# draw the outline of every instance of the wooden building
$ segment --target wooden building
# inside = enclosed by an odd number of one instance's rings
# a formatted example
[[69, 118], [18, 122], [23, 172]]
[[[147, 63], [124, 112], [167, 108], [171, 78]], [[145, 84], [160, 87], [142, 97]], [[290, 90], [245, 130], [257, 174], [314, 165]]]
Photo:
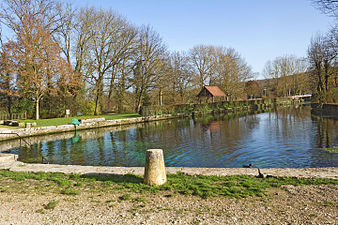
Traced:
[[217, 86], [204, 86], [197, 96], [201, 104], [203, 96], [205, 99], [206, 97], [206, 101], [211, 98], [213, 103], [216, 99], [222, 100], [224, 101], [226, 97], [226, 94]]

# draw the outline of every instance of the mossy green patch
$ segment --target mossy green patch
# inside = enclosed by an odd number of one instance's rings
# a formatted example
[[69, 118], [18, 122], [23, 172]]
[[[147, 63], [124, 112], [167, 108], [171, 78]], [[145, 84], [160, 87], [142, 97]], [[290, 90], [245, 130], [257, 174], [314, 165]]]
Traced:
[[71, 187], [68, 187], [64, 189], [61, 191], [61, 194], [70, 195], [78, 195], [80, 191]]
[[49, 209], [54, 209], [59, 202], [61, 200], [56, 200], [54, 201], [50, 201], [46, 206], [45, 204], [44, 209], [51, 210]]
[[[263, 197], [268, 188], [279, 188], [284, 185], [320, 185], [329, 184], [338, 185], [338, 180], [322, 178], [313, 178], [309, 179], [301, 178], [278, 178], [274, 177], [264, 178], [258, 178], [251, 176], [244, 176], [240, 175], [232, 176], [189, 176], [182, 173], [172, 174], [168, 174], [168, 182], [160, 186], [152, 186], [143, 184], [143, 177], [131, 174], [123, 175], [125, 176], [118, 175], [100, 174], [96, 175], [92, 174], [81, 175], [77, 174], [47, 173], [36, 173], [14, 172], [6, 170], [0, 170], [0, 185], [5, 183], [9, 180], [13, 180], [12, 189], [16, 191], [15, 184], [23, 181], [28, 182], [34, 180], [30, 185], [35, 186], [37, 190], [52, 191], [69, 195], [76, 195], [83, 191], [90, 191], [97, 194], [103, 193], [110, 190], [117, 190], [122, 191], [123, 195], [118, 199], [123, 200], [131, 200], [137, 202], [143, 202], [142, 197], [138, 197], [132, 198], [128, 192], [141, 193], [139, 194], [150, 193], [155, 193], [162, 192], [162, 195], [170, 197], [177, 194], [198, 196], [204, 198], [222, 196], [240, 198], [244, 198], [250, 196], [259, 196]], [[6, 188], [8, 191], [10, 188]]]
[[332, 146], [334, 147], [327, 148], [323, 148], [323, 150], [328, 152], [331, 153], [338, 153], [338, 146]]
[[129, 194], [125, 194], [121, 196], [118, 198], [122, 201], [131, 199], [131, 195]]

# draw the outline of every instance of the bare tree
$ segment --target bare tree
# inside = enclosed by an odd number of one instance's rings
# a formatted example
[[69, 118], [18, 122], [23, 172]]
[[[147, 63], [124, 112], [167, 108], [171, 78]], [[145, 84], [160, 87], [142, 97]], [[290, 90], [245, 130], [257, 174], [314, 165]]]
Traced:
[[142, 26], [139, 31], [137, 42], [138, 43], [136, 53], [136, 57], [133, 81], [133, 87], [136, 99], [135, 104], [135, 109], [138, 113], [142, 105], [143, 98], [145, 97], [149, 89], [153, 88], [159, 78], [159, 70], [161, 61], [165, 51], [165, 47], [158, 33], [155, 32], [151, 27], [147, 26]]
[[235, 50], [233, 48], [215, 47], [215, 52], [213, 57], [214, 65], [214, 72], [212, 75], [212, 84], [219, 85], [226, 92], [229, 97], [233, 99], [243, 97], [245, 85], [245, 81], [252, 78], [252, 73], [251, 69]]
[[323, 35], [318, 35], [311, 39], [310, 45], [308, 49], [308, 58], [310, 65], [310, 73], [312, 76], [312, 81], [315, 85], [319, 100], [322, 101], [326, 101], [327, 93], [330, 88], [330, 83], [336, 83], [337, 71], [337, 50], [337, 32], [334, 27], [329, 34], [325, 36]]
[[72, 64], [72, 55], [73, 39], [75, 31], [75, 27], [77, 27], [76, 20], [76, 11], [72, 6], [71, 4], [67, 4], [63, 5], [58, 3], [55, 10], [59, 16], [59, 18], [56, 22], [55, 28], [56, 27], [57, 27], [56, 31], [53, 33], [53, 37], [55, 41], [55, 42], [59, 43], [60, 48], [66, 60], [69, 64]]
[[316, 75], [313, 77], [316, 84], [317, 90], [318, 93], [322, 92], [324, 88], [322, 78], [322, 71], [324, 55], [323, 48], [324, 43], [323, 38], [321, 35], [317, 35], [317, 36], [311, 39], [311, 41], [310, 45], [308, 49], [308, 57], [311, 67], [312, 71]]
[[329, 51], [329, 55], [331, 55], [332, 59], [332, 66], [331, 68], [333, 76], [333, 86], [336, 87], [338, 86], [338, 62], [337, 58], [338, 52], [338, 24], [336, 24], [336, 25], [332, 27], [327, 36], [327, 44], [329, 49], [332, 49], [330, 50]]
[[[263, 74], [265, 78], [269, 81], [269, 86], [271, 89], [270, 91], [276, 95], [279, 89], [279, 82], [278, 84], [279, 76], [279, 70], [275, 63], [273, 61], [269, 60], [265, 63], [265, 65], [263, 69]], [[271, 80], [273, 82], [270, 82], [270, 78]]]
[[329, 83], [332, 76], [334, 76], [334, 81], [336, 81], [338, 75], [337, 74], [337, 70], [338, 40], [338, 24], [337, 24], [326, 34], [324, 42], [325, 42], [323, 47], [324, 53], [324, 60], [323, 64], [324, 68], [324, 72], [325, 78], [324, 77], [325, 83], [325, 90], [328, 91], [329, 87]]
[[79, 42], [79, 55], [84, 53], [86, 50], [85, 64], [84, 64], [89, 81], [94, 88], [95, 98], [95, 110], [94, 114], [98, 114], [100, 110], [100, 105], [102, 100], [104, 89], [104, 79], [108, 77], [110, 80], [114, 80], [116, 74], [115, 70], [116, 67], [129, 51], [134, 42], [134, 39], [136, 34], [132, 27], [128, 24], [124, 18], [117, 14], [111, 11], [107, 11], [91, 9], [88, 9], [87, 12], [90, 12], [85, 19], [83, 26], [87, 32], [83, 32], [84, 38], [82, 47], [82, 41]]
[[291, 71], [292, 73], [289, 87], [291, 91], [291, 94], [298, 95], [298, 94], [302, 94], [306, 92], [309, 92], [309, 80], [306, 71], [308, 67], [308, 64], [305, 58], [297, 58], [293, 56], [291, 56]]
[[[168, 63], [169, 63], [170, 69], [169, 82], [168, 86], [172, 91], [170, 95], [174, 97], [173, 102], [176, 103], [185, 103], [187, 95], [187, 93], [191, 87], [192, 83], [193, 76], [193, 72], [191, 64], [189, 62], [189, 57], [183, 52], [173, 52], [170, 56]], [[178, 96], [174, 93], [179, 93], [179, 95]], [[179, 97], [179, 99], [176, 98]]]
[[[117, 67], [116, 72], [116, 82], [114, 86], [115, 90], [115, 94], [117, 102], [117, 106], [118, 112], [125, 112], [126, 108], [130, 108], [130, 106], [126, 107], [125, 98], [127, 90], [132, 86], [132, 74], [134, 69], [135, 63], [131, 59], [131, 58], [126, 57], [122, 59], [122, 61], [115, 67]], [[109, 90], [109, 94], [108, 97], [110, 100], [112, 95], [113, 97], [113, 93], [114, 92]], [[112, 88], [112, 85], [109, 87]]]
[[302, 83], [305, 80], [300, 78], [304, 77], [300, 74], [306, 72], [307, 66], [304, 59], [296, 57], [292, 55], [287, 55], [275, 58], [273, 61], [268, 61], [265, 66], [263, 72], [266, 78], [271, 78], [273, 81], [273, 90], [276, 96], [288, 96], [292, 94], [298, 93], [301, 91]]
[[85, 8], [76, 13], [74, 25], [74, 56], [75, 63], [74, 70], [75, 72], [80, 74], [83, 76], [83, 80], [86, 81], [89, 76], [94, 72], [89, 69], [93, 69], [89, 66], [85, 66], [86, 62], [85, 60], [89, 53], [89, 41], [93, 38], [94, 34], [91, 29], [91, 22], [92, 24], [91, 17], [92, 13], [94, 10], [94, 8]]
[[214, 48], [215, 47], [211, 46], [200, 45], [192, 48], [189, 53], [191, 63], [195, 71], [197, 81], [199, 88], [201, 88], [205, 85], [208, 85], [210, 82], [210, 78], [213, 72], [213, 68], [214, 64], [213, 60]]
[[318, 9], [324, 14], [334, 17], [338, 18], [338, 0], [312, 0], [313, 5]]
[[[111, 102], [113, 94], [113, 90], [117, 88], [116, 93], [120, 107], [124, 98], [124, 94], [126, 90], [131, 86], [127, 80], [130, 79], [134, 65], [133, 60], [137, 46], [136, 40], [137, 34], [137, 30], [133, 26], [129, 24], [124, 20], [122, 24], [120, 24], [120, 28], [119, 32], [114, 32], [116, 33], [114, 53], [111, 60], [114, 61], [112, 68], [108, 74], [107, 79], [110, 80], [108, 95], [109, 102], [110, 100]], [[122, 110], [121, 106], [120, 109]]]
[[57, 22], [60, 18], [56, 10], [60, 3], [54, 0], [3, 0], [0, 9], [0, 18], [1, 22], [17, 35], [21, 32], [22, 25], [25, 23], [28, 15], [35, 18], [40, 20], [45, 30], [47, 30], [51, 33], [55, 32], [58, 29]]

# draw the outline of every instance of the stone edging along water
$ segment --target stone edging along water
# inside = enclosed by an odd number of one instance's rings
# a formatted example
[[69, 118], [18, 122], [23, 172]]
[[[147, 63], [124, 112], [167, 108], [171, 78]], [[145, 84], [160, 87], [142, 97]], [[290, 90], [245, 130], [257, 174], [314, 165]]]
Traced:
[[[144, 167], [108, 167], [90, 166], [68, 165], [44, 164], [30, 164], [17, 161], [17, 155], [11, 154], [0, 154], [0, 169], [4, 169], [12, 171], [23, 172], [54, 172], [84, 174], [106, 174], [123, 175], [127, 174], [144, 175]], [[265, 175], [268, 175], [276, 177], [286, 177], [309, 178], [321, 178], [338, 179], [338, 167], [326, 167], [322, 168], [275, 168], [263, 169], [259, 170]], [[199, 168], [177, 167], [167, 167], [166, 170], [167, 174], [174, 174], [178, 172], [181, 172], [188, 175], [215, 175], [219, 176], [242, 175], [257, 176], [259, 171], [255, 168]]]
[[[55, 133], [70, 132], [74, 132], [76, 127], [72, 124], [67, 124], [65, 125], [52, 126], [38, 127], [27, 128], [11, 129], [0, 129], [0, 141], [8, 140], [17, 139], [21, 137], [29, 137], [33, 136], [51, 134]], [[124, 119], [108, 120], [104, 120], [88, 122], [81, 124], [76, 129], [78, 130], [91, 129], [103, 127], [118, 126], [130, 124], [141, 123], [175, 118], [185, 115], [183, 114], [179, 114], [175, 115], [167, 114], [168, 115], [163, 115], [149, 116], [139, 117]]]

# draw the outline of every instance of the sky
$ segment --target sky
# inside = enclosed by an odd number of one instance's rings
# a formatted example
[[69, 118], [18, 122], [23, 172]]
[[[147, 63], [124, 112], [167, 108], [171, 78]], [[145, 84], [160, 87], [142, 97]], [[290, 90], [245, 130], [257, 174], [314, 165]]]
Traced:
[[[261, 73], [267, 60], [272, 60], [279, 56], [292, 54], [298, 57], [305, 57], [311, 37], [317, 33], [326, 33], [334, 22], [334, 19], [324, 15], [318, 10], [313, 7], [310, 0], [61, 0], [65, 2], [71, 2], [75, 7], [92, 6], [107, 9], [111, 9], [126, 17], [132, 23], [136, 25], [151, 25], [159, 33], [170, 51], [186, 51], [199, 44], [231, 47], [238, 51], [255, 72]], [[261, 74], [258, 78], [263, 78]]]

